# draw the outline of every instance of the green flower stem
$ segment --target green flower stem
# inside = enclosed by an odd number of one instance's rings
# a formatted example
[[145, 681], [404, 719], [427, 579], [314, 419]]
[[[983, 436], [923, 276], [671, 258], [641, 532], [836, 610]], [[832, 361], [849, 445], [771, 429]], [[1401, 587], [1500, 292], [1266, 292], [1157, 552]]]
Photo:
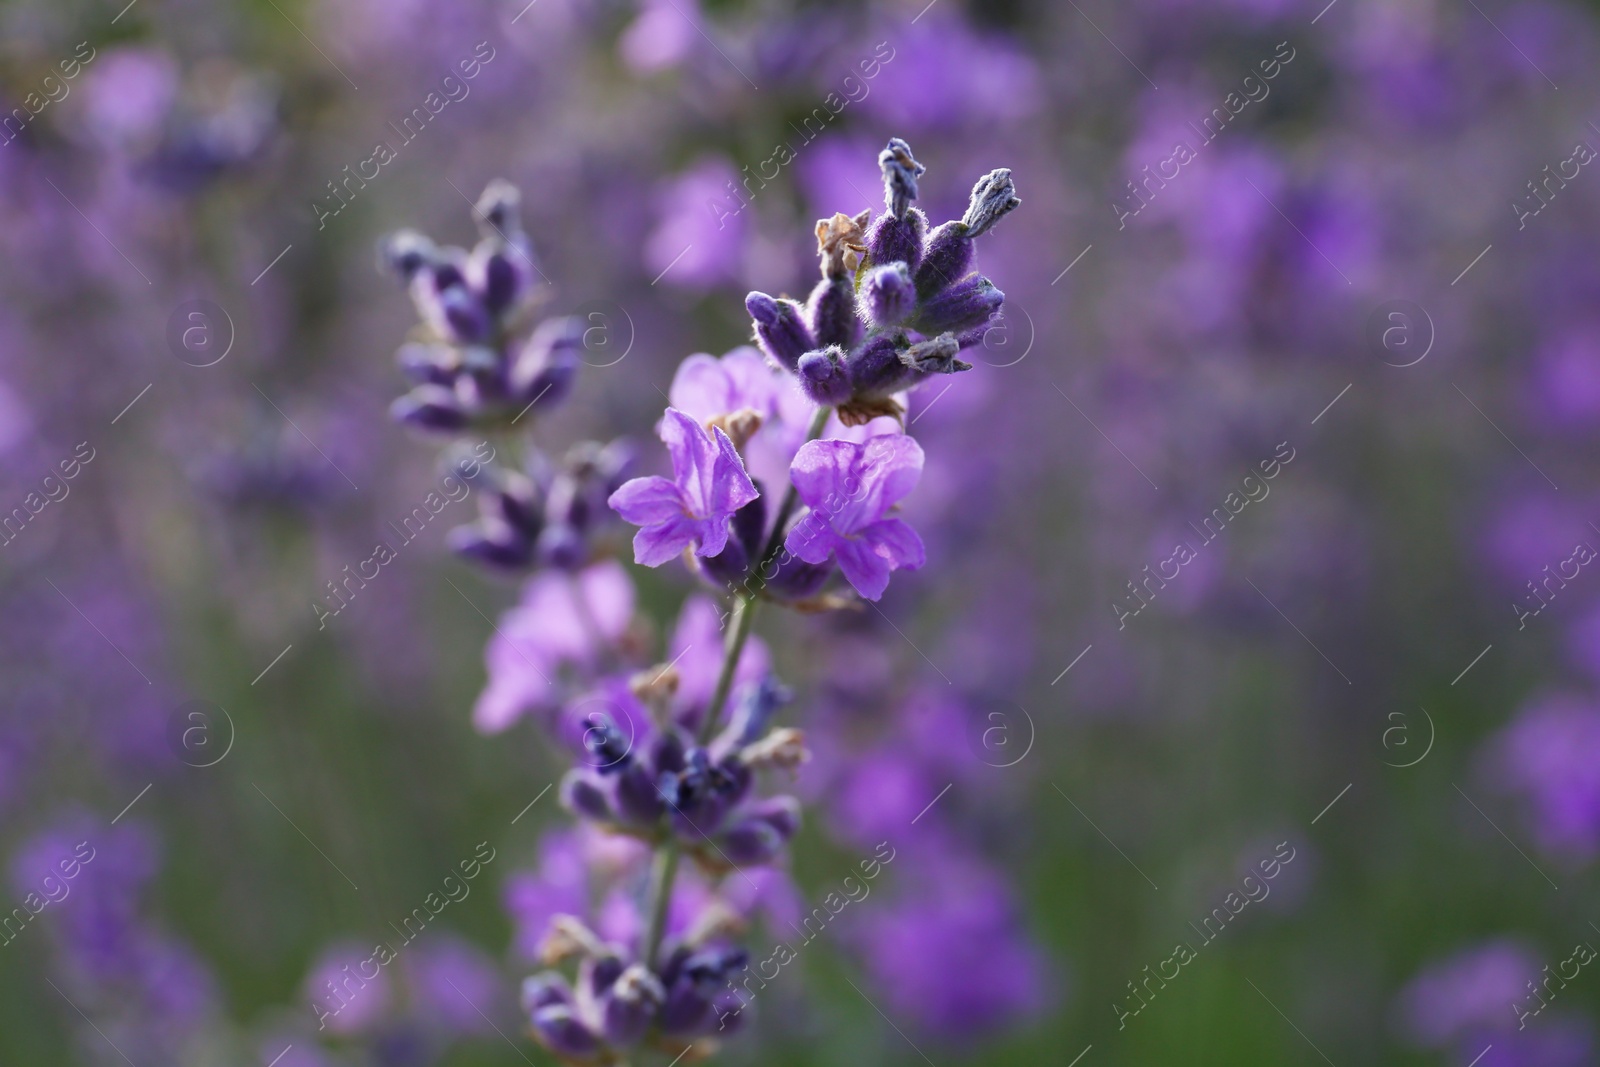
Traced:
[[[716, 685], [698, 731], [697, 741], [703, 745], [712, 737], [731, 690], [736, 670], [753, 625], [757, 603], [755, 595], [736, 593], [730, 628]], [[653, 863], [650, 890], [650, 917], [645, 940], [645, 964], [653, 972], [658, 961], [675, 877], [681, 856], [681, 848], [669, 829], [666, 840], [659, 846]], [[762, 554], [758, 574], [773, 561], [782, 545], [784, 529], [799, 500], [792, 480], [777, 513], [773, 532]], [[832, 411], [831, 407], [821, 406], [808, 426], [806, 441], [816, 440], [820, 436]]]

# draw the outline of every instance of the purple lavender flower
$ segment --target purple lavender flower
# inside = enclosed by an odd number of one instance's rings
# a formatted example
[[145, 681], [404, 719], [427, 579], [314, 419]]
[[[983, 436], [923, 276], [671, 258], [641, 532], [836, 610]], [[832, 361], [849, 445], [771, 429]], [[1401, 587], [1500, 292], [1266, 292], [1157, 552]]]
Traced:
[[877, 601], [886, 590], [892, 570], [920, 568], [926, 560], [921, 538], [902, 519], [886, 517], [891, 508], [915, 487], [924, 463], [923, 449], [908, 435], [875, 437], [863, 444], [832, 440], [809, 442], [798, 451], [791, 472], [800, 499], [812, 509], [787, 534], [786, 549], [807, 563], [820, 564], [836, 558], [842, 574], [863, 597]]
[[897, 395], [938, 375], [972, 369], [957, 353], [980, 340], [1005, 297], [987, 278], [970, 271], [974, 241], [1020, 204], [1008, 169], [993, 170], [974, 185], [966, 214], [928, 233], [926, 216], [911, 203], [918, 196], [918, 179], [925, 171], [904, 140], [893, 138], [879, 156], [888, 210], [869, 227], [870, 209], [853, 216], [838, 213], [815, 224], [823, 276], [804, 305], [753, 291], [746, 300], [758, 343], [776, 363], [795, 373], [806, 396], [819, 405], [834, 406], [845, 426], [860, 425], [878, 416], [903, 416], [904, 403]]
[[404, 346], [397, 355], [402, 368], [416, 385], [390, 407], [397, 421], [431, 432], [453, 433], [472, 425], [509, 426], [535, 408], [545, 412], [559, 404], [571, 390], [583, 345], [584, 323], [574, 318], [551, 318], [525, 335], [526, 310], [538, 269], [529, 240], [521, 228], [518, 190], [498, 179], [487, 186], [474, 208], [481, 238], [471, 251], [456, 247], [441, 247], [414, 231], [402, 231], [387, 238], [379, 249], [384, 262], [407, 286], [424, 328], [421, 340]]
[[527, 581], [520, 603], [503, 617], [485, 653], [489, 681], [474, 706], [473, 721], [479, 731], [492, 734], [504, 731], [529, 710], [555, 708], [569, 692], [563, 681], [567, 670], [589, 666], [623, 635], [633, 617], [634, 588], [624, 568], [614, 561], [604, 561], [576, 574], [542, 573]]
[[759, 497], [730, 438], [719, 427], [709, 431], [685, 413], [669, 407], [659, 429], [671, 457], [674, 475], [671, 479], [655, 476], [630, 480], [613, 494], [607, 502], [623, 519], [641, 527], [634, 539], [635, 559], [641, 566], [660, 566], [692, 545], [697, 556], [712, 557], [722, 552], [728, 541], [728, 521], [738, 510]]
[[1040, 951], [1030, 943], [1017, 920], [1015, 904], [1001, 877], [981, 863], [958, 854], [950, 855], [947, 847], [930, 851], [896, 889], [892, 904], [866, 922], [852, 925], [849, 932], [877, 988], [886, 996], [890, 1014], [946, 1041], [968, 1041], [1003, 1028], [1044, 1008], [1051, 990], [1048, 969]]
[[1548, 853], [1586, 859], [1600, 852], [1600, 710], [1592, 700], [1560, 694], [1540, 697], [1530, 702], [1500, 736], [1489, 743], [1486, 752], [1491, 772], [1503, 789], [1522, 798], [1528, 808], [1530, 828], [1538, 845]]
[[1512, 1029], [1515, 1019], [1511, 1007], [1527, 998], [1527, 983], [1540, 975], [1540, 965], [1528, 946], [1505, 938], [1488, 941], [1431, 964], [1414, 977], [1397, 998], [1402, 1027], [1412, 1042], [1424, 1047], [1445, 1047], [1465, 1036]]

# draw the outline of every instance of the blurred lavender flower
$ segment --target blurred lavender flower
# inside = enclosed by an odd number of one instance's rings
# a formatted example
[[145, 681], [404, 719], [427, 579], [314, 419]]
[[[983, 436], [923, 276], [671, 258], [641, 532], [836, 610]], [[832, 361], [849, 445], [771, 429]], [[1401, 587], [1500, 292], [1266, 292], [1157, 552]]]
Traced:
[[1570, 858], [1590, 859], [1600, 852], [1600, 710], [1592, 700], [1556, 693], [1529, 701], [1506, 729], [1486, 744], [1483, 757], [1496, 786], [1521, 799], [1526, 806], [1530, 831], [1541, 850]]
[[528, 238], [522, 229], [519, 192], [508, 183], [496, 180], [487, 186], [474, 208], [481, 239], [470, 253], [457, 247], [439, 247], [417, 232], [403, 231], [388, 238], [381, 247], [383, 260], [408, 287], [423, 326], [420, 337], [397, 353], [401, 367], [417, 384], [391, 408], [396, 419], [423, 430], [450, 433], [472, 426], [509, 426], [537, 405], [546, 412], [564, 400], [576, 375], [583, 334], [582, 322], [568, 318], [547, 319], [524, 337], [537, 267]]

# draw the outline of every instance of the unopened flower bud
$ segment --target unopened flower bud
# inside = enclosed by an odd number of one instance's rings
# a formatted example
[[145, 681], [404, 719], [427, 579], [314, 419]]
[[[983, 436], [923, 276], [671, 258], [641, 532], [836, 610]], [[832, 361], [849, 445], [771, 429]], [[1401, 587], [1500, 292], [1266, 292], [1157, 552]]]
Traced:
[[870, 324], [879, 329], [886, 329], [899, 325], [912, 313], [916, 302], [916, 294], [910, 271], [904, 263], [896, 262], [873, 268], [866, 276], [863, 284], [864, 306]]
[[751, 292], [746, 299], [745, 306], [755, 323], [755, 337], [761, 349], [778, 364], [791, 372], [795, 371], [799, 359], [807, 352], [817, 347], [817, 343], [806, 322], [800, 307], [795, 301], [775, 298], [760, 292]]
[[818, 405], [835, 405], [849, 399], [852, 390], [849, 375], [845, 368], [843, 350], [836, 345], [806, 354], [801, 360], [798, 367], [800, 382], [807, 396]]

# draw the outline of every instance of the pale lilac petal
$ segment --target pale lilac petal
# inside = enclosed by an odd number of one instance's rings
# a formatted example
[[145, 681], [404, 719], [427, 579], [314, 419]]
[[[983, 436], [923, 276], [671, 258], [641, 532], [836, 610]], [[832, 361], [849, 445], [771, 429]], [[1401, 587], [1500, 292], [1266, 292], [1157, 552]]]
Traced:
[[726, 546], [729, 537], [728, 522], [726, 518], [713, 518], [698, 523], [699, 542], [695, 551], [696, 555], [707, 558], [714, 557], [721, 553]]
[[590, 567], [581, 573], [579, 580], [588, 614], [601, 635], [612, 640], [620, 638], [626, 631], [634, 615], [634, 585], [625, 568], [616, 559], [607, 559]]
[[842, 535], [851, 536], [884, 517], [891, 507], [914, 489], [921, 475], [924, 462], [924, 452], [913, 438], [903, 434], [874, 437], [858, 447], [861, 451], [852, 471], [854, 476], [846, 489], [849, 495], [846, 503], [838, 509], [832, 523]]
[[632, 479], [622, 485], [608, 499], [608, 505], [626, 521], [635, 525], [645, 526], [664, 522], [683, 514], [683, 505], [677, 485], [665, 478], [654, 476]]
[[862, 532], [861, 538], [876, 545], [879, 552], [884, 555], [894, 569], [916, 570], [925, 564], [925, 550], [921, 538], [910, 525], [896, 517], [872, 524]]
[[877, 601], [887, 588], [892, 568], [890, 562], [877, 546], [862, 540], [840, 539], [836, 546], [836, 552], [841, 572], [859, 594], [869, 600]]
[[784, 545], [788, 552], [807, 563], [820, 564], [827, 562], [836, 545], [842, 540], [828, 523], [825, 516], [819, 511], [811, 511], [802, 516], [788, 532]]
[[477, 698], [472, 714], [473, 727], [484, 735], [498, 734], [511, 726], [531, 707], [537, 703], [538, 691], [547, 688], [544, 682], [530, 673], [528, 678], [495, 677]]
[[729, 351], [720, 361], [730, 387], [726, 402], [730, 412], [747, 408], [756, 411], [766, 421], [771, 421], [784, 380], [767, 359], [754, 348], [747, 346]]
[[707, 519], [712, 513], [714, 470], [718, 454], [717, 442], [698, 421], [674, 408], [667, 408], [660, 427], [661, 436], [669, 452], [674, 472], [673, 480], [678, 487], [686, 511], [696, 518]]
[[671, 407], [688, 414], [701, 423], [728, 412], [732, 388], [729, 376], [724, 369], [721, 361], [705, 353], [697, 353], [686, 358], [678, 367], [669, 390], [669, 403]]
[[633, 541], [636, 563], [643, 566], [656, 567], [676, 557], [682, 550], [693, 542], [700, 530], [700, 523], [686, 516], [680, 515], [659, 525], [642, 528], [636, 533]]
[[744, 467], [743, 462], [736, 449], [722, 429], [718, 428], [713, 431], [718, 451], [712, 474], [711, 485], [711, 509], [705, 517], [730, 515], [759, 496]]
[[[835, 440], [810, 441], [800, 447], [791, 465], [790, 476], [801, 500], [814, 509], [820, 509], [830, 515], [843, 501], [846, 485], [854, 462], [860, 451], [860, 446], [848, 442]], [[830, 496], [835, 498], [832, 504], [828, 503]]]

